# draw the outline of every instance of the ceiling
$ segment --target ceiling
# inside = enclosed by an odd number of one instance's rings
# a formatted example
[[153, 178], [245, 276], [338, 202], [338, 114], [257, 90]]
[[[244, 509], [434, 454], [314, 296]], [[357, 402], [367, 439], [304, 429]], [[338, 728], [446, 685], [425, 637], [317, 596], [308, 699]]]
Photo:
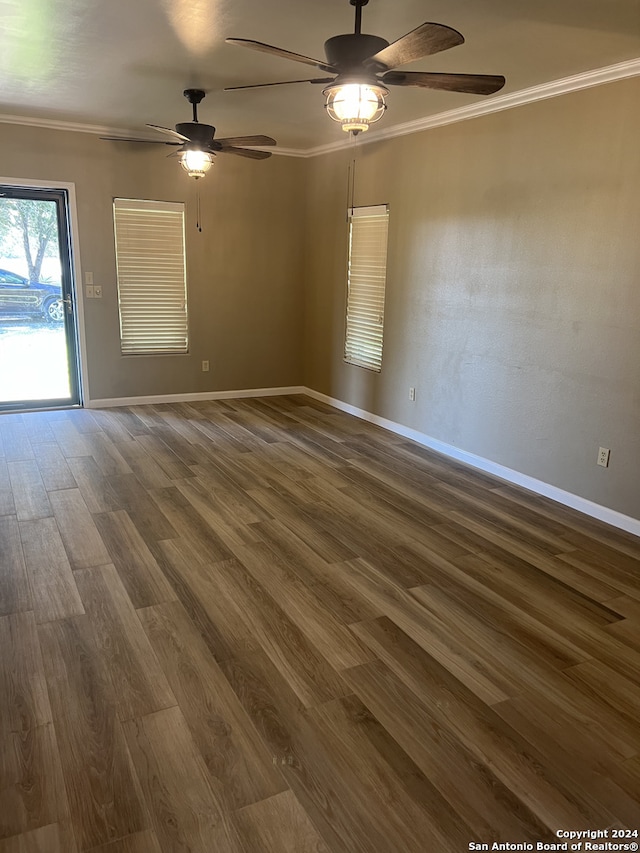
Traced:
[[[223, 87], [315, 76], [307, 66], [224, 43], [225, 36], [253, 39], [322, 59], [324, 41], [332, 35], [353, 31], [353, 7], [345, 0], [69, 0], [0, 0], [0, 114], [94, 125], [131, 131], [143, 127], [146, 122], [169, 126], [190, 119], [190, 108], [181, 93], [185, 87], [202, 87], [209, 93], [200, 110], [200, 120], [216, 125], [218, 136], [261, 133], [274, 136], [283, 147], [302, 149], [344, 140], [345, 134], [324, 115], [321, 87], [306, 84], [249, 91], [223, 92]], [[405, 66], [405, 70], [505, 74], [508, 83], [499, 95], [640, 57], [640, 0], [371, 0], [363, 11], [363, 31], [394, 40], [426, 20], [449, 25], [463, 33], [467, 43], [443, 53]], [[482, 97], [416, 89], [393, 88], [388, 99], [388, 110], [377, 128], [399, 124], [478, 102]]]

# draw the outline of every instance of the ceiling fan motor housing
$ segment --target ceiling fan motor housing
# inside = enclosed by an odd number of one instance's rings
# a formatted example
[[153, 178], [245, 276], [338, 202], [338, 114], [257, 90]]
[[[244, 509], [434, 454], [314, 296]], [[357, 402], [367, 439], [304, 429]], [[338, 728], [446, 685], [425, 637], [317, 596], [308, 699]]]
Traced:
[[206, 148], [212, 142], [215, 132], [215, 127], [199, 122], [184, 122], [175, 125], [176, 131], [189, 139], [191, 143], [198, 147]]
[[348, 73], [352, 71], [362, 71], [362, 67], [368, 59], [389, 45], [388, 41], [384, 38], [372, 35], [356, 33], [337, 35], [327, 40], [324, 45], [325, 53], [329, 64], [337, 68], [340, 73]]

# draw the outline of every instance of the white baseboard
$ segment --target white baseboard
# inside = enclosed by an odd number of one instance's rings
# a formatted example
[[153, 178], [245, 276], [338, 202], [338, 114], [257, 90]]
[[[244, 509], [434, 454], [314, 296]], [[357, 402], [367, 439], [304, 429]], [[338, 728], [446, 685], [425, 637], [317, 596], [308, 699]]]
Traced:
[[307, 389], [303, 386], [287, 386], [270, 388], [201, 392], [116, 398], [92, 399], [85, 401], [85, 407], [94, 409], [127, 406], [160, 404], [178, 402], [187, 402], [258, 397], [276, 396], [307, 393]]
[[446, 456], [493, 475], [501, 479], [548, 498], [606, 523], [640, 537], [640, 519], [636, 519], [524, 474], [431, 437], [418, 431], [397, 423], [306, 387], [304, 393], [335, 408], [375, 424]]
[[92, 399], [85, 402], [86, 408], [102, 408], [178, 402], [186, 402], [304, 394], [340, 410], [375, 424], [446, 456], [493, 475], [507, 482], [548, 498], [634, 535], [640, 536], [640, 519], [636, 519], [482, 457], [453, 446], [415, 430], [304, 386], [287, 386], [268, 388], [204, 392], [163, 395], [99, 399]]

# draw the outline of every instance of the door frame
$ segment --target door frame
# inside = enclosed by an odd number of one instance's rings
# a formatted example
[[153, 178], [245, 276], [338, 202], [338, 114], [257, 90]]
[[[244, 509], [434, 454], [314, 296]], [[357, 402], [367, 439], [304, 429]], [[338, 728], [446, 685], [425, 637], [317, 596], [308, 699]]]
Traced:
[[84, 317], [84, 308], [79, 236], [75, 183], [56, 180], [46, 180], [0, 176], [0, 185], [4, 185], [18, 189], [57, 190], [65, 190], [67, 194], [68, 217], [70, 248], [70, 263], [71, 281], [74, 297], [75, 321], [77, 337], [77, 345], [76, 350], [79, 388], [80, 406], [84, 406], [89, 399], [89, 387], [87, 365], [86, 335]]

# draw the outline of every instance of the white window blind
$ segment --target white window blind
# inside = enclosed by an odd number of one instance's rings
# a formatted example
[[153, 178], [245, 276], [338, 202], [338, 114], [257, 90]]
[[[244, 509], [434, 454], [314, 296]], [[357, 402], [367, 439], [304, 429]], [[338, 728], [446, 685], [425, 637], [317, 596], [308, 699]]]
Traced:
[[121, 340], [122, 354], [147, 354], [184, 353], [188, 351], [188, 335], [184, 225], [184, 204], [154, 201], [115, 198], [114, 203], [114, 217]]
[[348, 279], [345, 348], [345, 360], [349, 363], [377, 371], [381, 371], [382, 359], [388, 228], [388, 209], [386, 205], [372, 207], [354, 208], [349, 218], [349, 246]]

